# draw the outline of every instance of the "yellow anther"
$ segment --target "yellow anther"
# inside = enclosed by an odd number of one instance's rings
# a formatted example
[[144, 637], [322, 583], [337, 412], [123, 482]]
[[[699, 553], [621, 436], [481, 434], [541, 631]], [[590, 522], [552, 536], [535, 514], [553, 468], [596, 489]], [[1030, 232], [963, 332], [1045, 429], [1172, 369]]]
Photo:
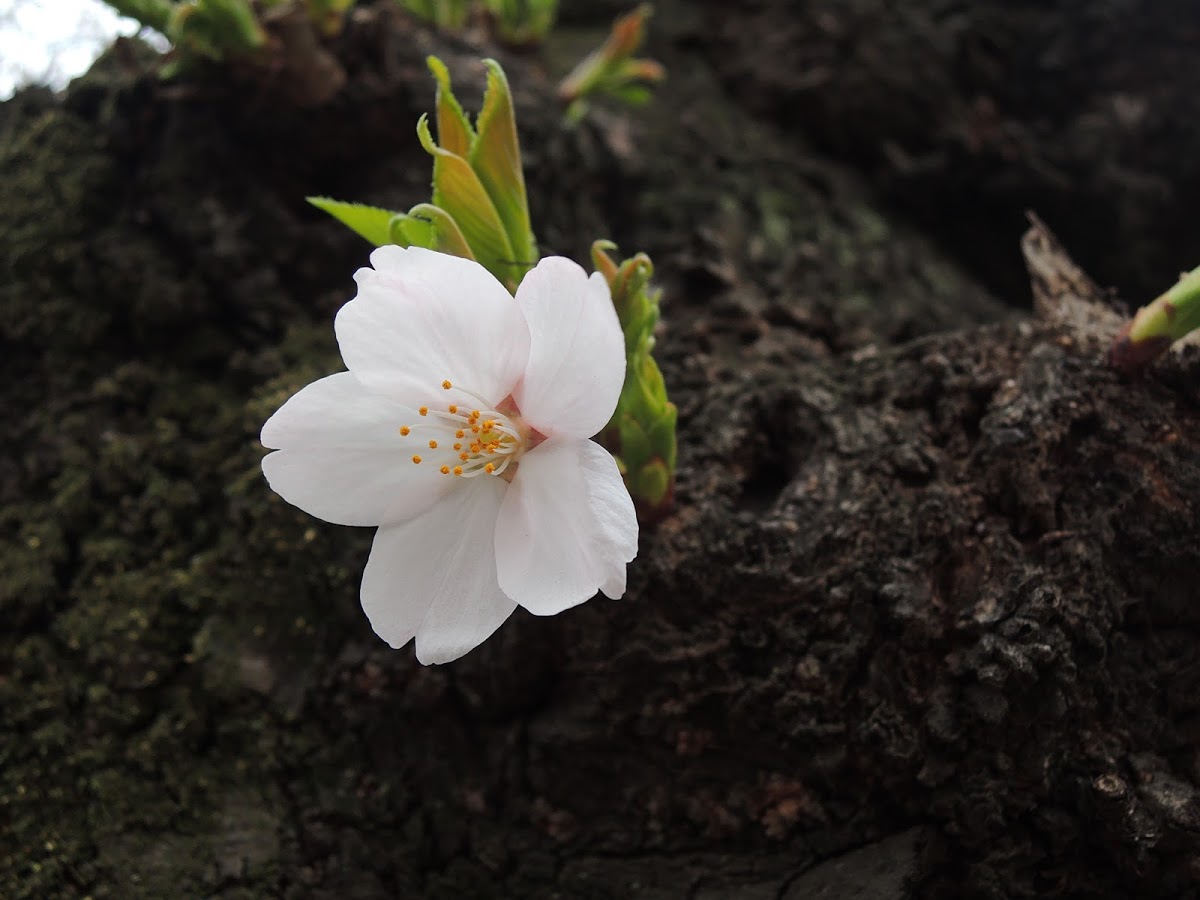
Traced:
[[465, 461], [469, 459], [470, 454], [464, 451], [459, 456], [460, 460]]
[[480, 410], [473, 410], [470, 415], [470, 419], [471, 418], [476, 420], [480, 418], [481, 414]]
[[455, 432], [455, 437], [458, 439], [462, 439], [465, 435], [465, 430], [460, 429]]
[[442, 385], [443, 389], [448, 390], [452, 389], [452, 383], [448, 380], [443, 380]]
[[443, 465], [440, 469], [441, 474], [446, 475], [450, 474], [450, 467], [447, 465]]
[[487, 474], [491, 474], [495, 471], [495, 466], [491, 463], [487, 463], [484, 468], [484, 470]]
[[472, 425], [470, 430], [474, 434], [480, 434], [481, 430], [480, 426], [476, 425]]
[[428, 408], [425, 406], [421, 406], [418, 411], [421, 416], [428, 416]]
[[449, 413], [453, 414], [457, 414], [458, 410], [458, 406], [455, 404], [449, 404], [448, 409]]
[[463, 474], [463, 470], [461, 466], [456, 466], [453, 470], [454, 476], [460, 476]]
[[439, 443], [435, 440], [431, 440], [427, 443], [430, 449], [437, 449]]
[[484, 420], [482, 424], [483, 430], [489, 431], [496, 425], [495, 420], [488, 419], [490, 420]]
[[410, 434], [411, 429], [407, 426], [401, 426], [399, 430], [401, 436], [406, 436]]
[[460, 451], [462, 448], [462, 444], [457, 442], [453, 445], [453, 449], [456, 451]]
[[422, 460], [421, 456], [415, 454], [412, 458], [412, 462], [415, 464], [421, 464]]

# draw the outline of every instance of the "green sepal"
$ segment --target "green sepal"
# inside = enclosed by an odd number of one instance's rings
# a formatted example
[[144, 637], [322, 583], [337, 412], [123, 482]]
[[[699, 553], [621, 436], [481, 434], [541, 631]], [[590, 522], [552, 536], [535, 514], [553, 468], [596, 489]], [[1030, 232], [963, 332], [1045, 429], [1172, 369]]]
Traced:
[[531, 226], [514, 110], [509, 85], [502, 69], [495, 60], [484, 60], [488, 71], [486, 88], [482, 108], [477, 118], [475, 138], [470, 147], [468, 161], [491, 198], [504, 226], [512, 252], [511, 261], [515, 264], [510, 273], [517, 283], [537, 261], [537, 250]]
[[440, 147], [433, 140], [426, 115], [422, 115], [416, 128], [421, 144], [434, 158], [433, 205], [439, 207], [453, 217], [478, 261], [503, 283], [512, 293], [521, 279], [514, 277], [514, 255], [501, 219], [480, 179], [466, 159]]
[[392, 227], [393, 220], [404, 215], [393, 211], [362, 204], [339, 201], [324, 197], [308, 197], [306, 201], [330, 215], [375, 246], [380, 246], [394, 242]]

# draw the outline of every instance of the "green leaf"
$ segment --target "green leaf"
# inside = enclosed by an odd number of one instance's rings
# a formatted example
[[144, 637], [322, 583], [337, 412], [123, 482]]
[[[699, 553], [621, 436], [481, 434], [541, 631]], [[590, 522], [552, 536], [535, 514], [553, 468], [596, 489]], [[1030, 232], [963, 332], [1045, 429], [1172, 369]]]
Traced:
[[476, 137], [475, 132], [452, 90], [448, 69], [440, 59], [432, 55], [427, 58], [427, 64], [438, 84], [436, 95], [436, 112], [437, 136], [440, 148], [466, 158]]
[[653, 99], [653, 93], [648, 87], [640, 85], [626, 85], [612, 88], [611, 92], [612, 96], [630, 106], [645, 106]]
[[501, 219], [486, 190], [467, 160], [436, 145], [429, 131], [428, 117], [423, 115], [418, 123], [417, 132], [422, 145], [434, 158], [433, 205], [448, 213], [458, 225], [475, 258], [514, 292], [523, 271], [513, 267], [514, 256]]
[[488, 71], [487, 85], [482, 109], [478, 117], [476, 138], [470, 149], [469, 161], [492, 200], [505, 229], [517, 266], [513, 271], [517, 281], [537, 262], [537, 249], [531, 226], [514, 111], [508, 82], [499, 64], [491, 59], [484, 61]]
[[471, 260], [475, 260], [474, 254], [453, 217], [441, 209], [431, 204], [419, 204], [412, 208], [407, 216], [399, 217], [393, 227], [393, 235], [397, 226], [410, 245], [419, 246]]
[[308, 202], [332, 216], [375, 246], [382, 246], [392, 242], [391, 220], [400, 214], [392, 211], [362, 204], [344, 202], [322, 197], [307, 197]]
[[168, 0], [105, 0], [111, 7], [123, 16], [133, 18], [143, 25], [154, 29], [164, 34], [167, 32], [174, 10], [174, 5]]

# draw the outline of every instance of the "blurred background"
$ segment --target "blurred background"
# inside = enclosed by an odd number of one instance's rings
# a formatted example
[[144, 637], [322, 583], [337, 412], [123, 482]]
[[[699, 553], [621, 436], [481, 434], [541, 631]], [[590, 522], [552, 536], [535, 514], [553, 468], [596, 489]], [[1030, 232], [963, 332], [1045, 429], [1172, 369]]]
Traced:
[[[110, 7], [96, 0], [0, 0], [0, 100], [8, 99], [20, 84], [36, 83], [61, 88], [72, 78], [83, 73], [106, 46], [118, 35], [133, 35], [139, 33], [140, 25], [131, 19], [118, 16]], [[162, 41], [159, 36], [146, 29], [142, 36], [151, 42]]]

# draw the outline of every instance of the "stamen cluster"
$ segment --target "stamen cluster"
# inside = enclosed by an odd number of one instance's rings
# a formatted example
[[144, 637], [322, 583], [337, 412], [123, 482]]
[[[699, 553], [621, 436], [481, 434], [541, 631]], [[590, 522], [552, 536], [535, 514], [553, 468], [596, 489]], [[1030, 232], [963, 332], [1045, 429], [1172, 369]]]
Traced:
[[[429, 449], [442, 451], [428, 460], [443, 475], [469, 478], [484, 474], [503, 475], [520, 455], [525, 443], [520, 427], [500, 411], [486, 409], [471, 409], [468, 413], [455, 403], [449, 403], [444, 410], [422, 406], [418, 410], [419, 416], [433, 420], [426, 424], [414, 426], [402, 425], [399, 430], [402, 437], [416, 436], [425, 441]], [[481, 406], [487, 406], [475, 393], [458, 388], [459, 392], [480, 401]], [[427, 461], [421, 454], [411, 456], [412, 463], [418, 465]], [[441, 387], [448, 391], [455, 386], [448, 380], [443, 380]]]

